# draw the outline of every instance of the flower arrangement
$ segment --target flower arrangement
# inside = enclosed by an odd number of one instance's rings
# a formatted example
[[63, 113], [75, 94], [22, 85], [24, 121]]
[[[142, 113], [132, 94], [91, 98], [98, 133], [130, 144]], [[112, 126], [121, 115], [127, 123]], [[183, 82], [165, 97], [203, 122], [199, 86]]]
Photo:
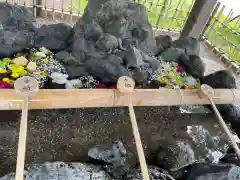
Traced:
[[16, 54], [14, 58], [5, 57], [2, 59], [0, 59], [0, 89], [3, 88], [13, 88], [14, 81], [19, 78], [26, 75], [34, 77], [38, 80], [40, 89], [41, 88], [45, 86], [44, 85], [47, 80], [47, 76], [54, 72], [64, 72], [65, 68], [58, 62], [53, 58], [53, 53], [52, 53], [48, 50], [45, 48], [42, 48], [38, 49], [32, 49], [28, 50], [28, 52], [19, 54], [21, 53]]
[[200, 88], [200, 81], [195, 79], [187, 74], [184, 70], [182, 66], [181, 66], [176, 63], [172, 63], [164, 62], [162, 60], [160, 68], [153, 74], [152, 79], [152, 80], [156, 80], [158, 82], [159, 88], [164, 88], [175, 89], [179, 88], [184, 89], [196, 89]]

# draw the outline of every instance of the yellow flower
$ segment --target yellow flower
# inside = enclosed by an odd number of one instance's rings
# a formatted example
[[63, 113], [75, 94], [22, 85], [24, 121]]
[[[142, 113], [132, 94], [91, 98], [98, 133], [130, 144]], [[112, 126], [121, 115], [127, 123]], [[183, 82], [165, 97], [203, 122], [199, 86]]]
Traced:
[[49, 61], [48, 57], [44, 57], [46, 58], [43, 58], [43, 62], [48, 63]]
[[8, 72], [6, 71], [8, 70], [0, 68], [0, 74], [4, 74]]
[[10, 84], [11, 84], [11, 80], [8, 78], [3, 78], [2, 81], [7, 83]]
[[12, 76], [10, 77], [17, 78], [20, 76], [18, 73], [14, 72], [10, 75]]
[[16, 65], [14, 64], [10, 64], [10, 66], [9, 67], [12, 72], [11, 76], [14, 78], [18, 78], [20, 76], [24, 76], [28, 74], [26, 70], [25, 70], [23, 66]]
[[11, 59], [7, 57], [5, 57], [5, 59], [4, 57], [2, 61], [7, 63], [12, 61], [11, 60]]
[[9, 66], [10, 70], [16, 69], [18, 66], [19, 65], [11, 64]]
[[42, 74], [41, 72], [42, 76], [47, 76], [47, 72], [42, 72]]

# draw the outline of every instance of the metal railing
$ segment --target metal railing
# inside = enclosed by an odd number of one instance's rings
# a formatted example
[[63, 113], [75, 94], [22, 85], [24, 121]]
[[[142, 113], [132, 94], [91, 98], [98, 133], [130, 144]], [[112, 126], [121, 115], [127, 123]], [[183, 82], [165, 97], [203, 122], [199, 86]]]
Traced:
[[170, 31], [180, 33], [182, 30], [189, 14], [195, 1], [196, 0], [139, 0], [136, 2], [143, 4], [147, 8], [150, 22], [155, 28], [166, 31]]
[[219, 1], [216, 5], [211, 17], [210, 18], [209, 22], [206, 27], [203, 35], [203, 39], [208, 41], [208, 42], [215, 52], [216, 53], [221, 57], [225, 57], [227, 55], [230, 61], [234, 61], [235, 63], [239, 65], [240, 59], [240, 13], [239, 15], [235, 13], [235, 15], [233, 9], [231, 9], [227, 14], [226, 11], [226, 6], [222, 5]]

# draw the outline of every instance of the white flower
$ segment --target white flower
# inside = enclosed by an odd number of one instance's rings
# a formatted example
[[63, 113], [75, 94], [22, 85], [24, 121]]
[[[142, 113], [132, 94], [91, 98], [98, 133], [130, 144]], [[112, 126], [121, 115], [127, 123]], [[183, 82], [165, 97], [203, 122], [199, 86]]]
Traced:
[[57, 73], [59, 72], [55, 72], [50, 75], [50, 76], [52, 80], [52, 82], [59, 84], [65, 84], [68, 80], [67, 81], [68, 75], [67, 74]]
[[45, 56], [47, 55], [43, 52], [39, 51], [40, 52], [37, 52], [33, 55], [36, 57], [40, 59], [41, 58], [47, 57]]
[[66, 87], [65, 85], [66, 89], [74, 89], [82, 87], [82, 81], [78, 79], [73, 79], [75, 80], [70, 80], [66, 82]]

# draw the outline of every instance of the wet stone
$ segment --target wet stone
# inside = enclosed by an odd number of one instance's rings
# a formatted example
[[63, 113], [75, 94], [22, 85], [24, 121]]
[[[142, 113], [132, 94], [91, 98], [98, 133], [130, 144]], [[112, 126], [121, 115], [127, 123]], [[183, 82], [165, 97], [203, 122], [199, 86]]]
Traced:
[[172, 38], [170, 36], [166, 35], [160, 35], [155, 37], [157, 46], [158, 46], [159, 50], [160, 53], [165, 50], [172, 46]]
[[228, 164], [194, 164], [192, 168], [189, 177], [188, 176], [187, 180], [219, 180], [221, 179], [226, 180], [239, 180], [240, 178], [240, 167], [234, 165]]
[[7, 3], [0, 2], [0, 26], [5, 30], [11, 30], [15, 29], [20, 30], [27, 30], [33, 32], [35, 29], [34, 24], [35, 20], [33, 15], [29, 9], [23, 6], [18, 6]]
[[[166, 171], [155, 166], [148, 166], [148, 171], [150, 179], [151, 180], [174, 180], [174, 178]], [[132, 174], [134, 175], [129, 175], [128, 178], [130, 180], [142, 180], [142, 175], [140, 169], [136, 169], [134, 173]]]
[[120, 178], [126, 176], [130, 168], [129, 164], [126, 161], [126, 150], [122, 143], [123, 142], [117, 141], [111, 145], [101, 146], [97, 146], [90, 149], [89, 148], [88, 155], [91, 159], [101, 163], [104, 169], [111, 175], [116, 178]]
[[118, 48], [118, 39], [116, 37], [106, 33], [105, 33], [101, 35], [99, 39], [96, 43], [96, 45], [99, 49], [107, 51], [112, 50]]
[[67, 25], [62, 23], [57, 23], [59, 24], [44, 25], [38, 29], [37, 30], [35, 34], [35, 46], [39, 48], [41, 47], [45, 47], [51, 50], [59, 51], [67, 48], [71, 42], [69, 42], [69, 39], [71, 39], [72, 33], [72, 29], [71, 27]]
[[179, 62], [180, 57], [184, 54], [184, 50], [179, 48], [171, 47], [169, 48], [165, 51], [162, 53], [161, 54], [162, 59], [167, 62]]
[[202, 60], [199, 56], [191, 55], [193, 56], [188, 56], [187, 54], [183, 54], [179, 60], [179, 64], [183, 67], [186, 72], [190, 74], [194, 77], [198, 78], [202, 78], [204, 76], [205, 70], [205, 65]]
[[141, 53], [137, 48], [133, 47], [129, 47], [125, 55], [125, 58], [124, 58], [127, 68], [138, 68], [143, 65], [143, 61]]
[[84, 76], [88, 76], [90, 75], [87, 71], [86, 67], [83, 65], [79, 65], [75, 66], [71, 65], [65, 65], [65, 66], [67, 73], [68, 74], [70, 79], [72, 79]]
[[229, 70], [222, 70], [209, 75], [202, 78], [202, 84], [207, 84], [211, 86], [213, 88], [220, 88], [235, 89], [237, 88], [236, 81], [234, 77]]
[[112, 58], [112, 55], [111, 57], [107, 57], [103, 59], [99, 58], [92, 58], [88, 60], [87, 59], [86, 66], [89, 73], [90, 73], [97, 78], [100, 82], [108, 84], [115, 84], [120, 76], [128, 76], [130, 75], [126, 68], [118, 61], [118, 57]]
[[54, 55], [55, 59], [62, 63], [64, 63], [65, 62], [68, 57], [69, 59], [70, 53], [66, 51], [61, 51], [59, 52]]
[[181, 141], [174, 141], [170, 142], [166, 141], [162, 141], [162, 142], [160, 145], [160, 149], [158, 155], [158, 165], [163, 168], [167, 170], [171, 170], [172, 171], [177, 170], [183, 167], [185, 167], [192, 164], [196, 161], [194, 152], [189, 144], [186, 143]]
[[178, 40], [173, 41], [173, 45], [174, 47], [184, 49], [188, 56], [189, 55], [195, 55], [195, 56], [199, 55], [200, 51], [200, 44], [198, 40], [194, 38], [190, 37], [185, 37], [187, 38], [176, 39]]
[[[58, 180], [62, 179], [67, 180], [65, 179], [72, 180], [111, 180], [111, 179], [107, 173], [100, 169], [101, 168], [93, 165], [92, 165], [80, 163], [71, 163], [55, 162], [53, 163], [47, 162], [43, 164], [34, 165], [28, 169], [25, 173], [25, 180]], [[0, 180], [15, 180], [15, 176], [14, 173], [12, 173], [0, 178]]]

